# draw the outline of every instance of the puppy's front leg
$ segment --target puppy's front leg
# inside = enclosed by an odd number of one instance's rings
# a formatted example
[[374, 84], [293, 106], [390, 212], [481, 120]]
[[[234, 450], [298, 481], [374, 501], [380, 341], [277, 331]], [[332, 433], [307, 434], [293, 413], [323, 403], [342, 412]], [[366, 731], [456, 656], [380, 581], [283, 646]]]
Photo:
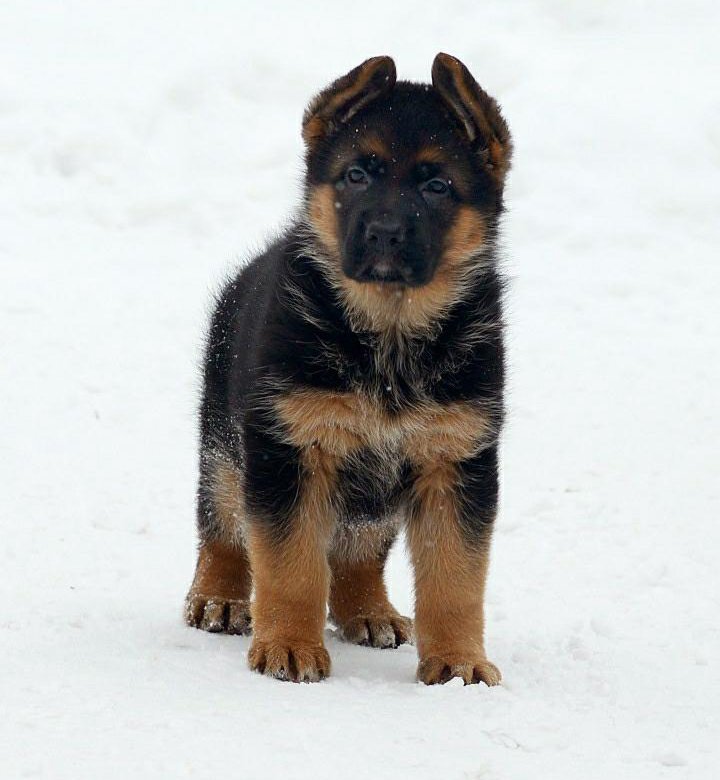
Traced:
[[427, 462], [420, 467], [415, 480], [408, 524], [408, 540], [415, 571], [416, 601], [415, 628], [419, 660], [417, 678], [427, 684], [443, 683], [455, 677], [463, 678], [465, 684], [483, 682], [492, 686], [500, 681], [500, 671], [486, 658], [484, 644], [484, 595], [491, 531], [497, 503], [497, 457], [495, 448], [491, 448], [468, 460], [456, 463], [440, 460]]
[[253, 639], [248, 658], [250, 668], [278, 679], [297, 681], [317, 681], [330, 674], [330, 659], [323, 643], [323, 637], [330, 578], [327, 557], [328, 542], [332, 528], [331, 493], [336, 467], [334, 458], [315, 448], [304, 453], [297, 499], [290, 515], [281, 528], [252, 520], [248, 530], [250, 559], [255, 589], [255, 599], [252, 609]]

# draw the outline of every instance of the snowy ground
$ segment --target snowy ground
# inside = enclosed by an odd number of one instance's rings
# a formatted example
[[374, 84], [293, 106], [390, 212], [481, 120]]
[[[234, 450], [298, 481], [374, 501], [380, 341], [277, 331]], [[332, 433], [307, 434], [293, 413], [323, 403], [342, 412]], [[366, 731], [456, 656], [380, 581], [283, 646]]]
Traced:
[[[715, 778], [720, 763], [718, 410], [720, 133], [718, 3], [537, 2], [373, 3], [5, 3], [0, 9], [0, 461], [1, 466], [0, 773], [1, 778], [204, 778], [215, 772], [249, 778]], [[317, 88], [371, 54], [393, 54], [402, 77], [425, 79], [438, 49], [459, 55], [504, 106], [517, 142], [505, 234], [510, 291], [511, 414], [504, 449], [503, 505], [495, 539], [488, 608], [489, 654], [504, 671], [504, 686], [426, 688], [414, 683], [415, 650], [379, 651], [347, 646], [328, 635], [335, 676], [319, 686], [278, 684], [246, 670], [247, 639], [209, 635], [184, 627], [179, 612], [194, 562], [195, 421], [199, 352], [211, 289], [294, 207], [299, 173], [299, 120], [305, 102]], [[411, 578], [400, 548], [392, 559], [389, 588], [398, 607], [411, 609]]]

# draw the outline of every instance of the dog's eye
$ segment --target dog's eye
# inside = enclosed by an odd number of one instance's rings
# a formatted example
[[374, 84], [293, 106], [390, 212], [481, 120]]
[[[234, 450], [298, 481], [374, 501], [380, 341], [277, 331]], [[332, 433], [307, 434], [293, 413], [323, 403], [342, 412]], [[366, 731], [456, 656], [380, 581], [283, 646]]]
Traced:
[[350, 167], [346, 174], [347, 181], [354, 185], [366, 185], [369, 181], [368, 174], [361, 168], [357, 166]]
[[436, 195], [442, 195], [447, 193], [449, 189], [449, 186], [447, 182], [438, 178], [427, 181], [423, 186], [424, 191]]

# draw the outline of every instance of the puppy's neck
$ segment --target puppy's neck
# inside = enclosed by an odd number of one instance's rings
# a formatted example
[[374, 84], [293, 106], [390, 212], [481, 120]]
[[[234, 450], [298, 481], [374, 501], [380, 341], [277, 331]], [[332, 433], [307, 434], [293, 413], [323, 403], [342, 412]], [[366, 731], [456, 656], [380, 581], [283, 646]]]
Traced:
[[[453, 306], [462, 300], [471, 280], [468, 266], [440, 265], [430, 283], [419, 287], [369, 282], [358, 282], [343, 275], [339, 252], [315, 232], [312, 221], [304, 220], [303, 230], [304, 234], [303, 251], [325, 277], [333, 290], [351, 328], [356, 332], [368, 331], [377, 335], [382, 342], [388, 346], [413, 340], [432, 339], [436, 336], [443, 320]], [[475, 269], [480, 269], [482, 263], [478, 262]]]

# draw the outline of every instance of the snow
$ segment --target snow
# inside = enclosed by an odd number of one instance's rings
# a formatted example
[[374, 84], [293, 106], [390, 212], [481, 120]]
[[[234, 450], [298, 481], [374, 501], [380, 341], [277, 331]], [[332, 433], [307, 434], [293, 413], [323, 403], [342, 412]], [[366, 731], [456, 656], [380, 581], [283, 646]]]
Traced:
[[[251, 778], [712, 778], [720, 760], [718, 415], [720, 128], [717, 3], [565, 2], [326, 3], [7, 2], [0, 23], [0, 428], [3, 608], [0, 617], [0, 759], [2, 778], [199, 778], [221, 773]], [[194, 566], [195, 413], [200, 349], [211, 294], [227, 272], [277, 228], [297, 203], [301, 153], [299, 122], [305, 101], [326, 82], [373, 54], [393, 54], [402, 77], [427, 80], [433, 55], [441, 49], [461, 57], [504, 107], [517, 143], [504, 236], [509, 277], [510, 421], [504, 443], [503, 504], [495, 538], [488, 596], [488, 651], [505, 675], [502, 687], [416, 685], [414, 648], [381, 651], [344, 645], [328, 630], [335, 675], [322, 685], [283, 685], [247, 671], [248, 639], [206, 634], [183, 626], [180, 607]], [[401, 546], [390, 560], [389, 587], [398, 608], [411, 610], [411, 577]]]

